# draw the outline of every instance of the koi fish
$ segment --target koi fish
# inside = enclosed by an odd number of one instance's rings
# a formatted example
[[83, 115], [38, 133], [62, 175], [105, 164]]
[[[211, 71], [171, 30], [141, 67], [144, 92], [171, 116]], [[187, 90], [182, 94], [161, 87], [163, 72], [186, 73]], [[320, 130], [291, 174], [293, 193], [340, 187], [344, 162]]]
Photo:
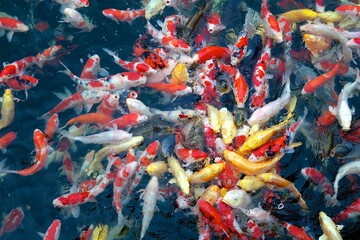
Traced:
[[145, 74], [146, 75], [154, 75], [157, 71], [151, 67], [151, 66], [144, 62], [135, 62], [137, 61], [132, 62], [126, 61], [119, 58], [115, 53], [108, 49], [104, 48], [103, 50], [113, 57], [115, 62], [116, 63], [127, 70], [132, 71], [134, 71]]
[[13, 121], [15, 113], [15, 108], [14, 97], [12, 94], [12, 93], [11, 89], [6, 89], [3, 95], [2, 99], [1, 114], [0, 125], [0, 129], [4, 128], [10, 125]]
[[[159, 186], [158, 179], [156, 176], [152, 176], [142, 195], [142, 197], [144, 200], [142, 212], [143, 216], [141, 233], [140, 238], [141, 239], [144, 237], [150, 223], [153, 217], [155, 211], [157, 198], [159, 198]], [[161, 197], [160, 199], [163, 201], [166, 201]]]
[[208, 17], [207, 23], [206, 24], [208, 32], [212, 34], [215, 33], [216, 33], [224, 29], [225, 29], [225, 27], [222, 23], [221, 21], [221, 17], [219, 13], [220, 12], [212, 12]]
[[283, 42], [283, 35], [280, 27], [279, 24], [276, 19], [273, 15], [269, 10], [269, 8], [267, 0], [262, 0], [261, 7], [261, 18], [263, 19], [267, 35], [277, 43], [279, 43]]
[[10, 213], [4, 217], [4, 221], [3, 219], [2, 224], [0, 231], [0, 236], [1, 238], [4, 234], [9, 233], [14, 231], [20, 226], [22, 221], [24, 217], [24, 213], [21, 207], [17, 207], [19, 208], [12, 209]]
[[360, 213], [360, 198], [358, 198], [347, 207], [336, 215], [337, 216], [332, 217], [333, 221], [336, 223], [342, 222], [343, 221], [349, 218], [351, 218], [359, 215]]
[[89, 32], [93, 30], [96, 26], [91, 23], [87, 17], [83, 17], [77, 10], [69, 8], [65, 8], [64, 10], [64, 14], [63, 21], [70, 24], [73, 28], [80, 29], [83, 31], [81, 32]]
[[58, 240], [60, 233], [61, 228], [61, 224], [60, 220], [56, 219], [57, 220], [54, 220], [47, 230], [45, 234], [39, 233], [39, 235], [43, 237], [43, 240]]
[[121, 10], [110, 8], [112, 9], [106, 9], [102, 11], [102, 13], [104, 16], [109, 18], [117, 22], [131, 22], [136, 19], [136, 18], [145, 16], [145, 9], [133, 10]]
[[15, 17], [12, 17], [7, 15], [5, 16], [0, 16], [0, 36], [3, 36], [5, 32], [5, 30], [8, 30], [7, 38], [8, 42], [11, 42], [14, 32], [27, 32], [29, 29], [29, 27]]
[[90, 111], [91, 107], [95, 104], [101, 102], [105, 97], [109, 95], [109, 93], [105, 91], [99, 90], [85, 90], [81, 92], [76, 92], [75, 94], [71, 94], [69, 90], [65, 88], [64, 87], [65, 93], [66, 94], [60, 93], [56, 93], [54, 92], [55, 95], [59, 97], [62, 101], [52, 109], [43, 115], [42, 118], [46, 117], [46, 116], [61, 112], [71, 108], [75, 108], [76, 113], [80, 113], [84, 105], [86, 110], [86, 111]]

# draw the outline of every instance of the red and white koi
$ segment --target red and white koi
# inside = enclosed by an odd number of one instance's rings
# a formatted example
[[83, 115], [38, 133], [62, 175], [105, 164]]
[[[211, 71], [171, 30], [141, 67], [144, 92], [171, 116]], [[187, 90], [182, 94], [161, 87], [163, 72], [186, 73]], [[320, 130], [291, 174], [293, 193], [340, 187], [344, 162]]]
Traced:
[[337, 7], [336, 6], [335, 12], [336, 12], [340, 14], [345, 15], [350, 17], [355, 18], [355, 19], [360, 17], [360, 6], [358, 5], [341, 5]]
[[265, 239], [265, 237], [263, 231], [261, 229], [253, 220], [249, 219], [247, 222], [248, 232], [250, 233], [251, 239], [255, 240], [264, 239]]
[[84, 89], [95, 90], [105, 90], [110, 91], [126, 89], [144, 84], [146, 81], [146, 76], [142, 74], [135, 72], [126, 72], [120, 73], [106, 77], [102, 78], [95, 79], [83, 79], [73, 74], [65, 65], [61, 63], [65, 68], [63, 72], [67, 75], [77, 84]]
[[149, 21], [146, 26], [146, 28], [148, 31], [153, 37], [155, 39], [164, 46], [164, 47], [176, 52], [189, 52], [191, 49], [190, 45], [183, 41], [175, 37], [168, 36], [164, 35], [161, 31], [157, 30]]
[[75, 94], [71, 94], [68, 89], [65, 88], [65, 94], [61, 93], [53, 93], [57, 96], [62, 99], [62, 101], [52, 109], [43, 115], [43, 117], [46, 116], [61, 112], [71, 108], [75, 108], [75, 110], [79, 113], [80, 113], [83, 107], [84, 105], [86, 110], [86, 111], [90, 111], [91, 107], [95, 104], [101, 102], [105, 97], [109, 95], [109, 93], [105, 91], [99, 90], [85, 90], [81, 92], [76, 92]]
[[97, 112], [100, 113], [110, 116], [112, 116], [116, 110], [118, 110], [120, 107], [119, 102], [119, 98], [120, 98], [118, 94], [110, 94], [104, 98], [98, 106], [97, 108]]
[[343, 131], [349, 131], [351, 126], [352, 118], [353, 111], [350, 108], [348, 104], [348, 98], [354, 97], [353, 96], [356, 91], [360, 91], [360, 74], [358, 69], [357, 73], [357, 77], [356, 80], [352, 83], [347, 83], [342, 89], [338, 97], [338, 101], [336, 107], [329, 106], [329, 109], [332, 114], [335, 115], [342, 128]]
[[156, 176], [152, 176], [143, 193], [141, 198], [145, 199], [144, 200], [142, 211], [143, 216], [141, 233], [140, 238], [141, 239], [144, 237], [147, 230], [153, 217], [155, 211], [156, 205], [156, 201], [159, 196], [162, 201], [166, 201], [159, 195], [159, 184], [158, 179]]
[[279, 24], [274, 16], [269, 10], [269, 8], [267, 0], [262, 0], [261, 9], [261, 17], [263, 20], [265, 27], [266, 32], [268, 37], [272, 39], [277, 43], [279, 43], [283, 42], [283, 36], [282, 31], [279, 25]]
[[323, 1], [324, 0], [315, 0], [315, 6], [316, 12], [321, 13], [323, 13], [325, 11], [325, 7]]
[[103, 49], [103, 50], [113, 57], [115, 62], [123, 68], [130, 71], [133, 71], [145, 74], [146, 75], [154, 75], [157, 71], [147, 64], [148, 63], [143, 62], [139, 62], [135, 61], [131, 62], [120, 59], [115, 53], [108, 49], [104, 48]]
[[[288, 79], [288, 81], [285, 86], [282, 95], [277, 99], [264, 105], [263, 107], [258, 108], [252, 113], [250, 117], [247, 121], [250, 126], [254, 125], [255, 124], [263, 124], [265, 123], [271, 118], [277, 114], [289, 103], [291, 96], [290, 83], [290, 79]], [[288, 73], [286, 77], [286, 79], [290, 77]]]
[[138, 167], [138, 163], [136, 161], [132, 161], [123, 166], [121, 169], [119, 169], [115, 178], [113, 186], [113, 203], [116, 211], [118, 215], [118, 223], [116, 223], [120, 226], [123, 226], [124, 222], [124, 218], [122, 214], [122, 200], [121, 202], [123, 191], [124, 193], [125, 188], [129, 183], [133, 177]]
[[24, 176], [29, 176], [34, 174], [40, 171], [45, 166], [46, 160], [48, 156], [51, 149], [52, 149], [48, 144], [47, 138], [45, 134], [40, 130], [39, 129], [35, 129], [33, 137], [33, 139], [35, 147], [36, 154], [35, 159], [35, 163], [31, 166], [28, 168], [21, 170], [15, 170], [1, 169], [0, 172], [7, 173], [13, 173]]
[[337, 199], [339, 184], [340, 181], [344, 176], [352, 174], [359, 174], [360, 172], [360, 162], [356, 161], [352, 161], [354, 162], [350, 162], [343, 165], [338, 169], [338, 172], [335, 179], [333, 184], [334, 192], [333, 199], [335, 200]]
[[130, 113], [122, 116], [113, 120], [108, 123], [103, 125], [104, 128], [109, 127], [107, 128], [112, 128], [123, 129], [132, 127], [144, 122], [148, 120], [148, 118], [147, 116], [135, 113]]
[[206, 201], [201, 199], [199, 199], [197, 203], [197, 205], [201, 214], [209, 221], [214, 231], [220, 235], [224, 234], [229, 237], [230, 231], [228, 225], [224, 222], [222, 217], [220, 213], [218, 212], [216, 208]]
[[88, 7], [90, 5], [89, 0], [52, 0], [55, 2], [61, 4], [60, 12], [63, 13], [64, 9], [67, 8], [75, 9], [77, 8]]
[[177, 33], [176, 31], [176, 27], [185, 25], [187, 20], [188, 19], [184, 16], [180, 14], [175, 14], [165, 17], [164, 22], [162, 22], [158, 20], [157, 23], [158, 25], [162, 27], [162, 33], [167, 36], [174, 37], [176, 37]]
[[41, 68], [42, 68], [45, 62], [51, 60], [55, 59], [56, 54], [62, 49], [62, 45], [55, 45], [46, 49], [42, 52], [37, 54], [37, 60], [36, 65], [37, 65]]
[[81, 73], [80, 78], [85, 79], [96, 79], [98, 74], [99, 74], [102, 76], [106, 76], [110, 74], [105, 70], [106, 69], [100, 67], [100, 58], [97, 54], [93, 54], [95, 55], [90, 56], [86, 62]]
[[30, 75], [22, 75], [20, 76], [16, 76], [13, 78], [6, 80], [3, 84], [7, 86], [9, 88], [15, 91], [25, 91], [26, 97], [27, 99], [27, 93], [26, 91], [34, 87], [38, 84], [38, 79]]
[[219, 66], [221, 70], [222, 70], [233, 77], [232, 78], [233, 91], [237, 105], [238, 108], [244, 108], [246, 100], [247, 100], [248, 96], [248, 86], [245, 79], [238, 69], [232, 66], [224, 64], [220, 64]]
[[4, 234], [12, 232], [18, 228], [21, 224], [22, 221], [24, 217], [24, 213], [21, 207], [17, 207], [19, 208], [12, 209], [10, 213], [4, 217], [4, 221], [3, 219], [2, 224], [0, 231], [0, 236], [1, 238]]
[[288, 233], [295, 239], [308, 240], [312, 240], [315, 238], [310, 237], [305, 230], [301, 227], [285, 222], [283, 222], [283, 226], [287, 229]]
[[91, 23], [87, 17], [83, 17], [77, 10], [69, 8], [65, 8], [64, 10], [64, 14], [63, 21], [70, 24], [73, 28], [80, 29], [83, 31], [81, 32], [89, 32], [93, 30], [96, 26]]
[[241, 62], [243, 58], [247, 55], [247, 51], [248, 43], [249, 40], [247, 36], [247, 32], [246, 31], [242, 31], [239, 35], [237, 41], [234, 46], [231, 52], [231, 65], [235, 66]]
[[327, 179], [325, 175], [324, 175], [316, 169], [314, 168], [308, 167], [303, 169], [302, 168], [301, 173], [302, 175], [305, 179], [318, 186], [320, 186], [322, 193], [323, 191], [325, 195], [325, 199], [332, 205], [333, 205], [334, 201], [332, 201], [331, 195], [332, 195], [334, 191], [332, 186], [330, 182]]
[[131, 22], [137, 18], [140, 17], [144, 17], [145, 15], [145, 9], [131, 10], [121, 10], [110, 8], [112, 9], [106, 9], [102, 11], [102, 14], [106, 17], [111, 19], [117, 22]]
[[237, 239], [247, 240], [248, 239], [245, 235], [243, 231], [241, 229], [238, 222], [236, 220], [235, 215], [231, 207], [227, 204], [221, 200], [218, 201], [218, 207], [217, 205], [220, 214], [221, 214], [225, 222], [229, 228], [232, 233], [235, 234]]
[[225, 29], [225, 27], [222, 23], [221, 21], [221, 17], [219, 13], [220, 12], [212, 12], [208, 17], [207, 23], [206, 24], [208, 32], [212, 34], [215, 33], [216, 33], [224, 29]]
[[11, 42], [14, 32], [27, 32], [29, 29], [29, 27], [15, 17], [12, 17], [7, 15], [5, 16], [1, 16], [0, 19], [0, 37], [4, 36], [5, 30], [8, 30], [7, 39], [10, 43]]
[[47, 230], [45, 234], [41, 234], [39, 233], [42, 237], [43, 235], [43, 240], [58, 240], [59, 238], [61, 228], [61, 224], [60, 220], [56, 219], [57, 220], [54, 220]]
[[182, 139], [181, 133], [178, 131], [177, 130], [175, 137], [176, 138], [175, 140], [176, 144], [174, 150], [175, 154], [179, 157], [178, 158], [187, 163], [182, 166], [187, 166], [193, 163], [199, 162], [204, 160], [207, 158], [207, 154], [199, 149], [188, 149], [182, 146], [181, 141], [181, 137]]
[[101, 179], [97, 184], [97, 185], [90, 189], [90, 190], [65, 194], [53, 200], [53, 205], [57, 207], [74, 207], [93, 200], [100, 194], [104, 191], [108, 184], [114, 179], [115, 175], [111, 172], [110, 171], [112, 164], [113, 163], [109, 162], [106, 171], [103, 175], [99, 175], [98, 178]]
[[22, 75], [26, 70], [28, 68], [34, 65], [38, 60], [38, 58], [33, 56], [29, 56], [22, 59], [16, 61], [10, 64], [5, 65], [3, 69], [0, 73], [0, 82], [2, 83], [6, 82], [6, 80], [14, 78], [14, 77]]
[[332, 218], [335, 223], [338, 223], [350, 218], [360, 215], [360, 198], [358, 198], [347, 207], [335, 216], [333, 217]]

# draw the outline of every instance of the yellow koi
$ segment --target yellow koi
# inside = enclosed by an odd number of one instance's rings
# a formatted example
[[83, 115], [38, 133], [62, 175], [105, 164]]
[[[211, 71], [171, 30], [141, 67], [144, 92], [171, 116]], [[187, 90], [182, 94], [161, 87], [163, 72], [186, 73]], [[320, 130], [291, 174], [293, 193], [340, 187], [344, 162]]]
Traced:
[[153, 162], [149, 164], [146, 168], [146, 172], [147, 171], [149, 175], [154, 176], [160, 177], [161, 176], [168, 170], [168, 167], [165, 161], [156, 161], [158, 162]]
[[282, 14], [280, 15], [282, 16], [287, 20], [292, 23], [296, 22], [297, 23], [311, 20], [315, 20], [318, 16], [318, 13], [310, 9], [295, 9], [297, 10], [292, 10]]
[[176, 182], [184, 194], [187, 195], [190, 193], [190, 185], [188, 177], [186, 174], [185, 170], [183, 169], [178, 161], [178, 160], [173, 157], [168, 157], [167, 161], [171, 171], [175, 178]]
[[339, 230], [343, 229], [342, 228], [342, 226], [338, 226], [333, 222], [331, 218], [326, 215], [326, 213], [322, 212], [320, 212], [319, 215], [319, 219], [320, 225], [324, 233], [319, 239], [339, 240], [342, 240], [342, 236], [340, 234]]
[[179, 62], [175, 67], [172, 72], [170, 82], [176, 84], [186, 84], [188, 80], [189, 76], [186, 66], [181, 62]]
[[278, 161], [284, 156], [284, 153], [278, 155], [271, 159], [267, 161], [259, 162], [255, 163], [248, 160], [244, 157], [240, 155], [235, 152], [228, 150], [224, 150], [223, 154], [226, 161], [234, 167], [238, 171], [247, 175], [254, 175], [262, 173], [267, 171], [273, 168]]
[[247, 192], [249, 192], [256, 191], [266, 185], [256, 177], [254, 176], [246, 176], [242, 179], [241, 179], [237, 182], [237, 186], [239, 186], [239, 187]]
[[220, 113], [221, 131], [222, 137], [224, 141], [225, 144], [230, 144], [235, 136], [237, 131], [234, 121], [234, 117], [232, 113], [225, 108], [221, 108], [223, 109], [220, 109]]
[[108, 225], [103, 224], [99, 224], [101, 225], [96, 226], [92, 233], [91, 238], [91, 240], [105, 240], [107, 236], [108, 230]]
[[220, 119], [220, 111], [216, 108], [211, 105], [208, 105], [207, 108], [207, 112], [209, 119], [210, 124], [215, 133], [219, 133], [220, 131], [221, 126]]
[[284, 178], [277, 174], [272, 172], [268, 172], [270, 173], [265, 173], [257, 175], [257, 179], [258, 178], [262, 181], [267, 184], [276, 185], [274, 186], [282, 187], [289, 190], [298, 200], [298, 202], [303, 209], [307, 209], [307, 206], [305, 202], [302, 198], [302, 197], [301, 193], [297, 190], [293, 183]]
[[203, 183], [208, 182], [214, 179], [215, 178], [225, 169], [226, 163], [213, 163], [215, 164], [211, 164], [205, 167], [199, 171], [192, 174], [189, 179], [189, 182], [193, 184], [196, 183]]
[[0, 122], [0, 129], [4, 128], [10, 125], [12, 122], [14, 118], [15, 110], [14, 97], [13, 97], [11, 89], [6, 89], [2, 97], [1, 117]]
[[332, 11], [326, 11], [328, 12], [318, 13], [318, 16], [322, 22], [329, 23], [340, 22], [345, 19], [346, 16], [340, 14]]
[[215, 205], [215, 204], [220, 196], [220, 188], [216, 185], [211, 185], [207, 188], [206, 188], [205, 192], [202, 194], [201, 199], [206, 201], [210, 203], [211, 205]]

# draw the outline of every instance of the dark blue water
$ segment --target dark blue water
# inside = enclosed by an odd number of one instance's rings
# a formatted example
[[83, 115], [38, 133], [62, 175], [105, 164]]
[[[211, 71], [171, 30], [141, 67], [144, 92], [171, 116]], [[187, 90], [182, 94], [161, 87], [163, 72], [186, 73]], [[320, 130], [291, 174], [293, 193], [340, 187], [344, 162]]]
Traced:
[[[29, 26], [40, 21], [46, 21], [50, 27], [42, 33], [32, 27], [27, 33], [15, 33], [11, 44], [4, 37], [0, 38], [0, 62], [11, 62], [30, 55], [34, 55], [55, 43], [54, 35], [60, 32], [64, 37], [72, 37], [71, 41], [57, 42], [64, 45], [65, 51], [60, 60], [76, 74], [81, 72], [83, 65], [80, 59], [86, 60], [88, 55], [99, 54], [102, 66], [112, 74], [122, 71], [101, 48], [108, 48], [117, 52], [120, 58], [132, 60], [132, 47], [135, 40], [144, 32], [145, 19], [140, 18], [132, 23], [115, 23], [101, 14], [102, 10], [107, 8], [128, 9], [138, 9], [142, 7], [141, 1], [132, 4], [128, 1], [110, 0], [91, 0], [88, 8], [79, 9], [80, 13], [87, 15], [97, 27], [89, 33], [81, 33], [60, 22], [59, 5], [53, 3], [49, 0], [41, 1], [31, 1], [17, 0], [11, 1], [1, 0], [0, 11], [16, 17]], [[41, 239], [36, 232], [44, 232], [54, 219], [60, 219], [62, 223], [60, 239], [65, 240], [76, 239], [81, 229], [90, 225], [107, 224], [111, 227], [116, 224], [117, 216], [112, 204], [112, 190], [110, 186], [96, 198], [96, 202], [81, 205], [81, 214], [79, 218], [65, 218], [63, 213], [52, 205], [52, 200], [71, 187], [65, 176], [60, 176], [60, 163], [53, 163], [48, 168], [28, 177], [10, 174], [0, 180], [0, 213], [6, 214], [16, 207], [22, 207], [25, 214], [21, 227], [14, 232], [3, 236], [2, 239]], [[322, 193], [315, 187], [307, 182], [299, 173], [303, 167], [314, 167], [323, 171], [332, 183], [339, 168], [345, 162], [339, 159], [329, 157], [328, 152], [319, 155], [312, 147], [306, 148], [307, 137], [299, 133], [296, 140], [303, 142], [303, 146], [296, 149], [294, 153], [287, 154], [280, 162], [280, 175], [293, 182], [307, 203], [310, 210], [300, 210], [296, 203], [288, 194], [278, 191], [285, 201], [285, 209], [280, 210], [270, 207], [273, 215], [283, 220], [305, 227], [312, 236], [319, 237], [322, 233], [317, 219], [319, 211], [324, 211], [331, 217], [359, 197], [358, 177], [351, 183], [347, 178], [341, 181], [339, 195], [340, 205], [335, 207], [325, 207]], [[63, 69], [56, 61], [42, 69], [32, 69], [39, 82], [36, 87], [28, 91], [28, 100], [16, 102], [16, 112], [14, 122], [8, 127], [0, 131], [0, 137], [11, 130], [17, 132], [17, 138], [0, 158], [7, 159], [6, 165], [11, 169], [22, 169], [31, 165], [34, 154], [32, 135], [35, 128], [44, 129], [45, 123], [37, 118], [57, 105], [59, 100], [52, 92], [63, 92], [63, 85], [75, 93], [75, 84], [66, 76], [58, 71]], [[195, 217], [188, 211], [179, 211], [175, 205], [176, 195], [166, 195], [166, 201], [157, 203], [158, 209], [144, 239], [196, 239], [198, 236]], [[159, 93], [139, 89], [143, 95], [138, 96], [143, 102], [157, 108], [169, 110], [177, 107], [192, 108], [198, 98], [194, 96], [179, 98], [169, 104]], [[123, 239], [138, 239], [141, 231], [142, 209], [139, 193], [134, 192], [132, 199], [122, 213], [130, 220], [130, 229]], [[241, 30], [245, 14], [240, 9], [238, 1], [230, 0], [224, 7], [224, 24], [230, 29]], [[318, 115], [319, 105], [326, 104], [323, 100], [315, 99], [315, 106], [310, 104], [311, 97], [300, 97], [296, 112], [300, 116], [305, 106], [309, 108], [308, 122], [313, 122]], [[319, 142], [326, 142], [324, 135], [329, 134], [331, 146], [324, 151], [329, 150], [336, 144], [342, 143], [337, 126], [333, 126], [324, 133], [316, 133], [314, 138]], [[341, 233], [345, 239], [356, 239], [360, 231], [357, 218], [344, 221], [345, 228]], [[78, 144], [78, 150], [71, 153], [72, 158], [80, 167], [83, 161], [79, 159], [89, 151], [89, 146]], [[154, 132], [146, 133], [144, 144], [138, 148], [142, 151], [150, 141], [163, 139], [166, 135]], [[72, 110], [60, 113], [60, 126], [77, 114]], [[259, 52], [255, 51], [251, 59], [241, 68], [250, 75], [251, 64], [255, 64]], [[225, 30], [211, 38], [216, 43], [225, 45]], [[160, 180], [160, 188], [166, 191], [169, 187], [168, 181], [172, 176], [168, 174]], [[222, 97], [223, 105], [232, 106], [234, 101], [229, 94]], [[152, 22], [174, 13], [174, 9], [166, 8], [163, 15], [155, 17]], [[344, 81], [354, 81], [337, 77], [335, 89], [339, 92]], [[259, 12], [260, 1], [247, 1], [249, 6]], [[136, 190], [144, 189], [150, 178], [146, 175]], [[353, 98], [349, 103], [357, 109], [359, 98]], [[145, 124], [133, 130], [139, 132], [151, 126]], [[15, 92], [15, 97], [25, 99], [24, 92]], [[273, 4], [274, 14], [284, 11]], [[184, 8], [185, 16], [189, 16], [194, 12]], [[312, 1], [304, 1], [305, 6], [313, 7]], [[280, 239], [291, 239], [290, 235], [283, 234]], [[332, 0], [329, 9], [333, 9], [336, 4]], [[259, 200], [262, 196], [258, 193], [253, 197]], [[96, 150], [101, 146], [90, 146]], [[354, 119], [359, 116], [357, 110]], [[294, 90], [295, 94], [302, 88]], [[163, 161], [159, 154], [158, 159]], [[228, 11], [235, 8], [239, 10]]]

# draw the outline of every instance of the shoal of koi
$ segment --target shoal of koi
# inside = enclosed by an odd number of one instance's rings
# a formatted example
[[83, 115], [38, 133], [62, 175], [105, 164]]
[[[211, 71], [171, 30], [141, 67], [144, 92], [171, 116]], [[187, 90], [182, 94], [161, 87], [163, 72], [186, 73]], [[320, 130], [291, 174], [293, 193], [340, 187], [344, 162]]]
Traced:
[[[123, 214], [123, 207], [129, 202], [145, 173], [152, 176], [141, 196], [143, 200], [143, 218], [140, 239], [144, 237], [155, 213], [157, 199], [164, 201], [159, 180], [172, 174], [174, 178], [167, 182], [164, 187], [174, 184], [178, 209], [191, 211], [196, 219], [200, 239], [210, 239], [215, 236], [224, 239], [255, 239], [276, 238], [286, 234], [295, 239], [313, 239], [318, 236], [307, 227], [291, 223], [272, 213], [273, 206], [281, 210], [290, 199], [305, 212], [309, 211], [306, 200], [293, 183], [280, 175], [280, 162], [283, 157], [302, 144], [294, 141], [299, 128], [310, 142], [314, 135], [306, 134], [311, 128], [319, 134], [335, 128], [343, 142], [359, 144], [360, 123], [351, 119], [354, 112], [347, 101], [360, 91], [360, 76], [358, 68], [353, 69], [351, 62], [359, 57], [360, 41], [359, 22], [360, 6], [353, 3], [339, 5], [334, 11], [327, 11], [320, 0], [314, 2], [315, 10], [303, 7], [274, 16], [266, 0], [262, 0], [260, 13], [248, 8], [243, 29], [229, 46], [207, 45], [208, 40], [227, 28], [222, 23], [217, 1], [208, 1], [193, 17], [182, 15], [176, 4], [193, 4], [192, 1], [152, 0], [144, 3], [144, 8], [136, 10], [103, 9], [103, 16], [122, 24], [129, 23], [138, 18], [146, 18], [145, 34], [134, 43], [134, 59], [124, 60], [110, 49], [104, 49], [118, 65], [128, 71], [111, 75], [101, 67], [99, 55], [90, 56], [79, 77], [63, 64], [64, 71], [77, 85], [77, 92], [56, 93], [61, 99], [60, 103], [41, 117], [47, 121], [45, 130], [35, 129], [33, 139], [36, 154], [33, 165], [21, 170], [8, 170], [3, 160], [0, 164], [2, 174], [34, 175], [52, 162], [61, 160], [63, 172], [72, 186], [68, 191], [53, 200], [53, 206], [69, 211], [76, 219], [80, 214], [80, 205], [92, 201], [111, 184], [113, 189], [113, 205], [118, 216], [115, 227], [101, 224], [95, 227], [91, 225], [80, 233], [80, 239], [115, 239], [129, 221]], [[0, 73], [0, 82], [6, 89], [2, 99], [0, 129], [8, 127], [14, 119], [15, 104], [12, 91], [34, 91], [38, 81], [29, 71], [35, 67], [43, 68], [49, 60], [54, 60], [62, 46], [55, 45], [34, 56], [29, 56], [4, 66]], [[304, 178], [319, 188], [328, 207], [339, 205], [338, 196], [340, 180], [347, 175], [360, 173], [360, 162], [355, 160], [340, 166], [333, 185], [327, 179], [322, 170], [310, 166], [299, 170]], [[140, 87], [177, 98], [192, 94], [199, 96], [193, 109], [160, 110], [144, 104], [138, 95]], [[335, 225], [360, 214], [360, 200], [357, 193], [357, 199], [330, 218], [323, 210], [318, 213], [324, 239], [341, 239], [341, 226]], [[63, 14], [63, 21], [84, 32], [90, 32], [95, 26], [75, 9], [91, 4], [86, 0], [52, 0], [61, 5], [60, 10]], [[144, 136], [135, 136], [130, 131], [151, 121], [156, 115], [173, 126], [170, 136], [152, 142], [141, 151]], [[293, 37], [298, 30], [305, 44], [302, 54], [310, 54], [310, 61], [320, 74], [310, 79], [305, 79], [306, 75], [297, 69], [305, 69], [296, 55]], [[256, 34], [262, 37], [263, 46], [250, 76], [243, 75], [240, 70], [245, 60], [256, 51], [248, 47]], [[15, 230], [25, 217], [22, 208], [18, 207], [10, 212], [3, 221], [0, 231], [0, 237]], [[26, 32], [30, 28], [14, 17], [0, 16], [0, 35], [7, 29], [9, 42], [14, 32]], [[320, 108], [321, 115], [312, 123], [304, 121], [312, 98], [324, 97], [328, 99], [327, 105]], [[84, 162], [74, 164], [70, 152], [77, 141], [95, 148], [86, 154]], [[43, 236], [47, 240], [60, 238], [61, 221], [56, 218]], [[180, 12], [157, 21], [157, 28], [149, 20], [161, 13], [165, 7], [173, 7]], [[73, 107], [78, 115], [59, 128], [59, 114]], [[7, 148], [17, 136], [11, 131], [0, 139], [1, 150]], [[338, 95], [334, 89], [334, 81], [346, 77], [354, 79], [344, 85]], [[271, 84], [277, 81], [282, 93], [277, 99], [270, 95]], [[309, 106], [296, 115], [295, 111], [297, 99], [309, 102]], [[284, 49], [282, 55], [272, 56], [272, 48], [276, 45]], [[322, 153], [337, 156], [344, 152], [334, 150]], [[224, 94], [231, 95], [230, 103], [221, 101]], [[202, 30], [196, 29], [201, 19], [206, 19]], [[194, 32], [198, 32], [194, 44], [188, 37]], [[282, 198], [276, 192], [286, 192], [290, 197]], [[294, 84], [301, 84], [301, 93], [296, 91]], [[221, 81], [220, 76], [224, 76], [230, 81]], [[103, 168], [103, 160], [107, 157], [107, 165]], [[278, 6], [283, 6], [286, 1], [280, 1]], [[102, 146], [98, 151], [94, 144]], [[312, 146], [314, 151], [321, 148]]]

